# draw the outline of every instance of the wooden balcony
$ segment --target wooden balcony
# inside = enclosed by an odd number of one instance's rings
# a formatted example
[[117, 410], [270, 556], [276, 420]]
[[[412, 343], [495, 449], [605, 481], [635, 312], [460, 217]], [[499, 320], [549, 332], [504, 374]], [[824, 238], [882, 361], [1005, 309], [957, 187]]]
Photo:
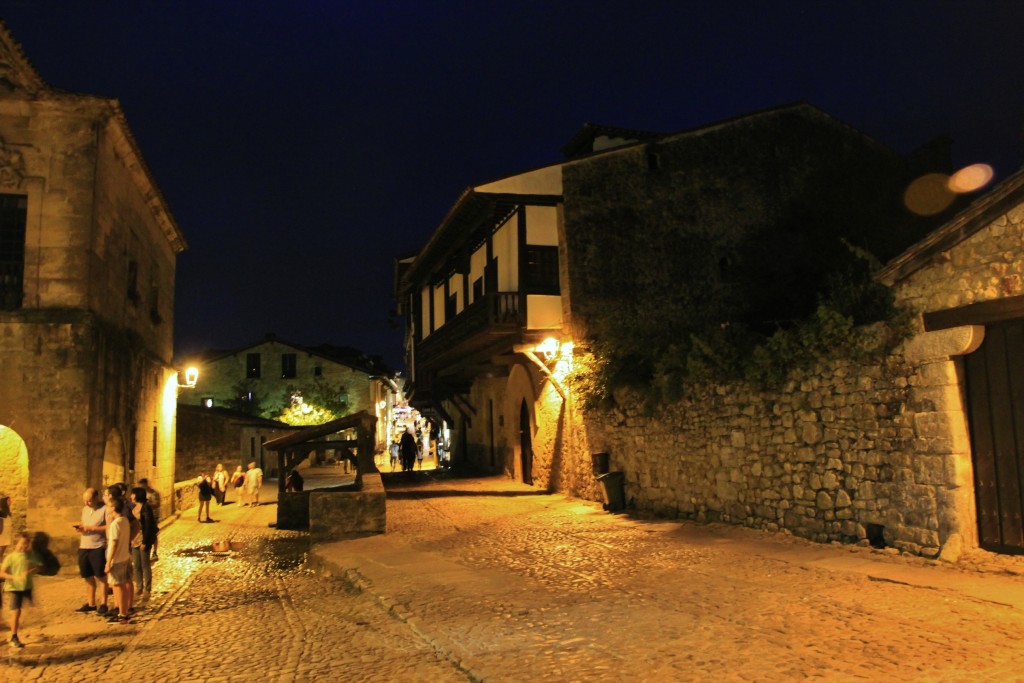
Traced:
[[444, 369], [478, 353], [492, 348], [506, 341], [510, 345], [520, 338], [525, 324], [525, 295], [518, 292], [499, 292], [488, 294], [476, 301], [423, 340], [415, 343], [415, 360], [418, 373], [433, 373]]

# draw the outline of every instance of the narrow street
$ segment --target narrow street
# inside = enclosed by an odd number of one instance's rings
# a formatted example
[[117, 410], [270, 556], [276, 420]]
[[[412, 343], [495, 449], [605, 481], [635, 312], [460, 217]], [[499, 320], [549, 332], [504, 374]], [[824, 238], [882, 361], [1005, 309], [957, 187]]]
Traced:
[[[28, 610], [21, 652], [0, 645], [0, 680], [76, 681], [102, 679], [161, 681], [671, 681], [697, 681], [1017, 680], [1024, 651], [1024, 583], [1018, 561], [993, 556], [987, 569], [966, 571], [864, 548], [820, 545], [736, 527], [638, 519], [604, 513], [597, 504], [546, 494], [504, 478], [453, 479], [431, 473], [388, 476], [388, 534], [309, 547], [305, 533], [272, 529], [277, 505], [214, 507], [215, 524], [196, 523], [193, 509], [163, 532], [152, 598], [131, 625], [109, 625], [98, 617], [73, 612], [82, 603], [82, 583], [72, 568], [39, 582], [37, 606]], [[220, 555], [210, 552], [211, 542], [228, 538], [245, 544], [241, 551]], [[307, 483], [326, 485], [339, 481], [338, 471], [324, 468], [307, 475]]]
[[[160, 534], [160, 560], [154, 566], [153, 596], [130, 625], [109, 624], [101, 616], [73, 612], [84, 602], [84, 584], [74, 567], [65, 566], [58, 577], [37, 580], [37, 604], [26, 610], [22, 638], [27, 646], [21, 651], [0, 644], [0, 681], [72, 682], [102, 680], [171, 681], [369, 681], [466, 680], [450, 664], [437, 656], [421, 639], [411, 636], [408, 627], [342, 581], [321, 579], [305, 566], [308, 550], [307, 533], [269, 528], [276, 519], [276, 480], [265, 484], [260, 508], [247, 508], [231, 503], [219, 509], [214, 502], [211, 513], [218, 523], [196, 523], [194, 507]], [[241, 551], [224, 554], [211, 553], [212, 541], [229, 539], [245, 544]]]

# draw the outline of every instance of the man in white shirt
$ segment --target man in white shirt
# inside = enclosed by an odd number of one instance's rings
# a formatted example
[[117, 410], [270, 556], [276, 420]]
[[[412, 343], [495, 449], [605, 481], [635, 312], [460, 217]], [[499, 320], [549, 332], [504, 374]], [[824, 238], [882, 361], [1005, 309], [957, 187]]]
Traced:
[[250, 462], [245, 477], [245, 486], [244, 490], [248, 494], [250, 506], [259, 506], [259, 495], [263, 480], [263, 472], [261, 468], [257, 467], [255, 462]]
[[87, 602], [76, 611], [84, 613], [93, 612], [103, 615], [107, 613], [105, 558], [106, 536], [106, 517], [105, 508], [96, 489], [88, 487], [83, 493], [83, 505], [80, 523], [74, 526], [81, 535], [78, 556], [78, 564], [81, 577], [85, 580], [87, 588]]

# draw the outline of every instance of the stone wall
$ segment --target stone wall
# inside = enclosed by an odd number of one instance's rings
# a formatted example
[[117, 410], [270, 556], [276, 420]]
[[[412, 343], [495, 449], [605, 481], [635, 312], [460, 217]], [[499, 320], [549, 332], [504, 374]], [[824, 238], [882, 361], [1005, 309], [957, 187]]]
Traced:
[[366, 473], [361, 476], [361, 488], [357, 491], [309, 491], [309, 530], [313, 542], [325, 542], [357, 536], [382, 533], [386, 532], [386, 502], [385, 491], [379, 473]]
[[820, 542], [880, 543], [934, 558], [948, 541], [972, 541], [974, 530], [970, 458], [953, 356], [969, 351], [976, 343], [975, 329], [959, 328], [955, 331], [923, 334], [907, 342], [898, 352], [873, 363], [833, 362], [799, 374], [778, 391], [762, 391], [747, 385], [705, 387], [695, 396], [647, 413], [638, 394], [619, 393], [619, 408], [607, 413], [587, 415], [586, 430], [593, 447], [611, 453], [611, 470], [624, 472], [627, 504], [663, 516], [741, 524], [773, 531], [784, 531]]

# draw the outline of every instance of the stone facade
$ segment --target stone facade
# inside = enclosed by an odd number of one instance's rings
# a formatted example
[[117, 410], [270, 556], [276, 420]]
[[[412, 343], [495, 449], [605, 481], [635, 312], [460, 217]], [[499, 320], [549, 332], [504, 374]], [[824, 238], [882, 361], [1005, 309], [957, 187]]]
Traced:
[[57, 550], [69, 554], [78, 543], [69, 525], [79, 517], [83, 488], [146, 477], [168, 499], [173, 485], [176, 374], [171, 364], [172, 353], [175, 258], [186, 245], [132, 138], [118, 101], [52, 89], [36, 73], [4, 26], [0, 28], [0, 195], [5, 207], [5, 239], [24, 245], [20, 263], [7, 251], [3, 257], [3, 294], [0, 306], [0, 366], [6, 380], [0, 384], [0, 490], [12, 489], [16, 529], [48, 531]]
[[[271, 418], [286, 406], [292, 393], [299, 392], [308, 400], [323, 387], [342, 400], [347, 415], [365, 411], [378, 417], [378, 450], [383, 449], [388, 437], [387, 430], [394, 404], [393, 372], [374, 359], [364, 356], [345, 359], [333, 356], [327, 350], [302, 347], [270, 337], [262, 343], [229, 351], [212, 351], [193, 358], [182, 359], [182, 365], [195, 364], [200, 372], [197, 387], [180, 396], [181, 404], [218, 407], [239, 406], [240, 386], [251, 392], [263, 418]], [[247, 359], [254, 354], [259, 358], [259, 373], [250, 372]], [[285, 355], [293, 363], [288, 372], [283, 372]]]
[[284, 424], [216, 408], [208, 409], [179, 403], [177, 423], [176, 481], [183, 482], [194, 478], [203, 471], [212, 473], [219, 463], [232, 474], [239, 464], [245, 470], [248, 462], [256, 462], [268, 477], [276, 476], [277, 460], [275, 454], [266, 452], [263, 447], [264, 442], [296, 429]]

